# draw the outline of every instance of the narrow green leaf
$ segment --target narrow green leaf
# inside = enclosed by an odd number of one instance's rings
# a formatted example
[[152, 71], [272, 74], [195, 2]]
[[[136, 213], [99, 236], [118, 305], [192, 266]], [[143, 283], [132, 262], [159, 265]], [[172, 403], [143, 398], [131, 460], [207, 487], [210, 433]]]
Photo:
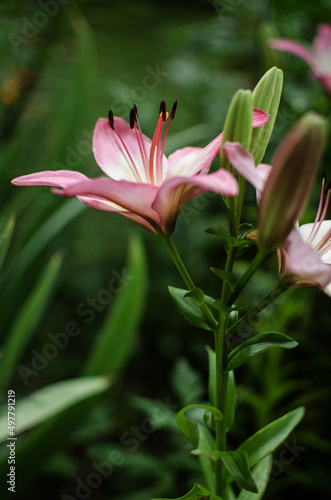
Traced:
[[13, 313], [13, 306], [16, 302], [16, 297], [17, 289], [20, 285], [20, 281], [24, 278], [24, 274], [34, 260], [54, 237], [67, 225], [88, 207], [74, 198], [63, 203], [45, 222], [34, 234], [23, 248], [16, 259], [6, 268], [1, 277], [0, 284], [7, 292], [0, 297], [1, 301], [0, 306], [2, 313], [4, 323]]
[[208, 392], [209, 398], [211, 405], [216, 406], [216, 354], [214, 350], [209, 346], [206, 346], [207, 354], [208, 354], [209, 368]]
[[195, 449], [198, 447], [199, 439], [199, 435], [198, 424], [190, 420], [185, 417], [185, 413], [189, 410], [199, 408], [211, 412], [216, 420], [222, 420], [223, 416], [221, 412], [216, 408], [212, 406], [200, 404], [193, 404], [185, 407], [181, 409], [178, 413], [176, 418], [178, 426], [183, 433], [191, 443]]
[[9, 246], [11, 241], [15, 223], [15, 220], [13, 216], [11, 216], [8, 221], [4, 228], [0, 234], [0, 270], [3, 265], [6, 256], [8, 251]]
[[244, 490], [241, 491], [237, 499], [238, 500], [261, 500], [268, 484], [271, 471], [272, 467], [272, 454], [269, 454], [259, 461], [254, 468], [251, 473], [254, 481], [258, 489], [258, 493], [254, 493]]
[[224, 464], [229, 473], [240, 487], [251, 492], [257, 493], [258, 491], [257, 486], [251, 474], [249, 469], [247, 453], [241, 450], [239, 451], [222, 451], [218, 450], [218, 453]]
[[218, 225], [214, 225], [204, 230], [209, 234], [213, 234], [212, 235], [218, 236], [224, 240], [228, 246], [229, 247], [234, 247], [238, 246], [238, 241], [236, 237], [229, 234], [222, 226]]
[[[211, 326], [206, 318], [198, 306], [194, 303], [190, 297], [185, 297], [185, 295], [188, 291], [184, 289], [177, 288], [168, 286], [168, 288], [171, 296], [179, 312], [193, 325], [199, 328], [208, 330], [213, 331], [213, 327]], [[215, 315], [214, 300], [210, 297], [205, 295], [205, 300], [204, 302], [207, 307], [209, 307], [211, 313], [214, 313], [215, 321], [217, 321], [217, 312]]]
[[236, 392], [235, 380], [233, 371], [230, 371], [228, 375], [227, 396], [227, 409], [225, 419], [226, 417], [226, 432], [228, 432], [231, 428], [233, 424], [235, 416], [235, 408], [237, 399]]
[[[204, 487], [198, 484], [195, 484], [191, 490], [185, 495], [177, 498], [173, 500], [223, 500], [219, 496], [215, 495], [211, 495], [210, 491], [208, 490]], [[172, 499], [159, 498], [157, 499], [152, 499], [155, 500], [172, 500]]]
[[135, 237], [130, 240], [129, 256], [127, 269], [122, 272], [120, 278], [121, 286], [117, 300], [113, 307], [111, 308], [97, 337], [95, 343], [83, 369], [83, 374], [87, 376], [96, 375], [117, 375], [124, 365], [132, 351], [139, 325], [146, 302], [147, 276], [145, 253], [141, 241]]
[[[216, 481], [215, 474], [212, 468], [212, 464], [208, 456], [201, 455], [199, 457], [200, 467], [204, 475], [206, 483], [207, 488], [211, 491], [215, 491], [216, 485]], [[198, 449], [203, 450], [207, 452], [214, 453], [215, 447], [215, 441], [213, 437], [209, 431], [204, 425], [198, 424], [199, 436]]]
[[[63, 381], [45, 387], [35, 392], [24, 398], [16, 400], [16, 413], [19, 417], [16, 422], [15, 434], [17, 435], [42, 423], [57, 415], [68, 408], [85, 399], [105, 391], [109, 387], [110, 383], [109, 379], [102, 377], [89, 377]], [[8, 435], [8, 407], [5, 405], [0, 408], [0, 442], [6, 441]]]
[[211, 271], [224, 281], [228, 283], [230, 286], [232, 291], [234, 289], [237, 283], [237, 279], [233, 274], [222, 269], [212, 267], [211, 270]]
[[15, 318], [12, 326], [8, 333], [3, 349], [4, 354], [0, 364], [0, 392], [4, 390], [11, 379], [17, 363], [23, 351], [31, 336], [33, 330], [43, 311], [55, 284], [62, 260], [61, 254], [55, 254], [51, 259], [47, 267], [39, 280], [32, 290], [21, 308], [18, 312]]
[[[77, 430], [82, 419], [92, 407], [96, 405], [100, 395], [108, 389], [110, 383], [104, 378], [96, 378], [93, 380], [76, 379], [77, 384], [86, 384], [90, 386], [86, 391], [80, 391], [80, 399], [74, 397], [75, 393], [75, 387], [66, 395], [72, 399], [65, 409], [42, 423], [25, 435], [21, 436], [16, 443], [16, 462], [15, 464], [17, 475], [21, 479], [16, 482], [16, 494], [26, 490], [27, 487], [39, 472], [40, 468], [36, 467], [36, 463], [43, 464], [58, 450], [70, 443], [69, 437], [72, 432]], [[4, 453], [0, 454], [0, 476], [3, 477], [8, 473], [8, 453], [6, 448]], [[23, 415], [22, 411], [18, 410], [17, 415]], [[44, 407], [38, 408], [34, 411], [44, 410]], [[62, 393], [58, 393], [59, 398]], [[51, 404], [49, 400], [47, 404]]]
[[195, 288], [185, 294], [184, 297], [190, 297], [193, 302], [199, 307], [204, 303], [205, 295], [203, 291], [199, 288], [195, 287]]
[[264, 427], [251, 436], [240, 445], [237, 449], [237, 451], [247, 451], [248, 457], [249, 467], [253, 467], [256, 463], [276, 449], [287, 437], [303, 418], [305, 410], [303, 406], [289, 412], [283, 416]]
[[283, 85], [283, 73], [280, 69], [273, 67], [262, 77], [256, 86], [252, 94], [253, 106], [261, 109], [269, 115], [269, 119], [266, 124], [253, 130], [251, 144], [249, 149], [253, 156], [257, 166], [262, 160], [271, 136], [278, 111]]
[[291, 338], [283, 334], [274, 332], [265, 333], [259, 334], [247, 340], [232, 350], [229, 355], [227, 370], [233, 370], [243, 364], [249, 359], [257, 354], [273, 347], [280, 347], [288, 349], [296, 347], [299, 344]]

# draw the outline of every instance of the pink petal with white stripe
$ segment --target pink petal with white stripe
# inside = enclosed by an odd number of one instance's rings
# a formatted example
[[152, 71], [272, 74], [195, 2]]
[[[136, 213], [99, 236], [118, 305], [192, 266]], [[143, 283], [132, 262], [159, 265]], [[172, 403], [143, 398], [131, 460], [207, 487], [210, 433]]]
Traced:
[[159, 221], [158, 215], [151, 207], [156, 196], [158, 189], [157, 187], [149, 184], [136, 183], [125, 181], [114, 181], [110, 179], [98, 178], [100, 179], [93, 179], [73, 185], [66, 189], [64, 194], [68, 196], [79, 196], [96, 197], [104, 199], [116, 204], [123, 210], [127, 210], [144, 218], [149, 221], [155, 221], [156, 226]]
[[224, 146], [223, 149], [230, 163], [238, 172], [238, 173], [254, 186], [258, 193], [262, 192], [264, 185], [264, 181], [261, 176], [256, 169], [254, 159], [252, 155], [248, 151], [244, 149], [241, 143], [237, 142], [231, 142], [227, 141]]
[[[133, 182], [138, 182], [139, 178], [134, 170], [130, 156], [136, 166], [141, 178], [141, 182], [147, 182], [144, 165], [135, 130], [131, 129], [130, 125], [120, 118], [114, 118], [114, 125], [119, 133], [127, 148], [129, 156], [125, 151], [116, 131], [111, 128], [108, 120], [104, 118], [100, 118], [96, 124], [93, 136], [93, 152], [97, 163], [103, 171], [111, 178], [115, 180], [125, 180]], [[148, 156], [150, 152], [151, 142], [145, 135], [141, 134], [145, 149]]]
[[77, 183], [89, 179], [85, 175], [79, 172], [64, 170], [60, 170], [58, 171], [44, 171], [30, 174], [22, 176], [16, 178], [11, 181], [12, 184], [18, 186], [41, 186], [41, 185], [58, 187], [65, 188]]
[[294, 229], [290, 234], [278, 254], [283, 256], [280, 260], [281, 264], [280, 273], [285, 284], [300, 286], [309, 286], [316, 285], [323, 289], [331, 282], [331, 265], [323, 261], [316, 250], [310, 245], [303, 240], [298, 230]]
[[184, 204], [192, 198], [209, 190], [227, 196], [235, 196], [238, 192], [238, 183], [232, 174], [224, 169], [221, 169], [211, 174], [202, 174], [189, 177], [177, 177], [166, 180], [160, 188], [155, 201], [152, 206], [160, 215], [162, 226], [167, 235], [173, 232], [178, 215]]

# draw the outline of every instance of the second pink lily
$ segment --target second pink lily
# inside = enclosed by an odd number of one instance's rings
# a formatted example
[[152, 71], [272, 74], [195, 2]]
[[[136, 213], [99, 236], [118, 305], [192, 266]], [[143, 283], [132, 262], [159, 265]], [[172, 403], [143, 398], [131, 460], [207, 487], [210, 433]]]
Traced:
[[[323, 289], [325, 293], [331, 296], [331, 221], [326, 221], [325, 219], [330, 197], [330, 189], [327, 188], [326, 200], [323, 207], [325, 180], [323, 180], [320, 201], [314, 223], [305, 224], [300, 226], [297, 222], [277, 251], [278, 255], [279, 275], [284, 285], [297, 287], [316, 286]], [[232, 166], [256, 188], [257, 198], [259, 204], [266, 183], [272, 171], [272, 165], [262, 164], [255, 168], [254, 157], [238, 143], [226, 142], [224, 149]]]
[[311, 50], [308, 49], [303, 45], [295, 41], [287, 39], [270, 39], [270, 46], [274, 49], [288, 52], [297, 56], [304, 60], [311, 68], [313, 77], [322, 85], [329, 94], [331, 94], [331, 25], [323, 23], [318, 26], [318, 30], [312, 46]]
[[[230, 197], [236, 196], [238, 192], [238, 184], [234, 176], [226, 170], [222, 169], [207, 175], [213, 160], [220, 150], [222, 133], [204, 148], [188, 147], [177, 150], [167, 158], [164, 154], [165, 140], [176, 110], [177, 102], [173, 106], [171, 113], [167, 112], [165, 102], [161, 101], [157, 126], [152, 140], [142, 134], [139, 122], [136, 105], [130, 112], [130, 125], [120, 118], [114, 117], [110, 110], [108, 119], [100, 118], [95, 127], [93, 139], [93, 150], [96, 161], [102, 170], [109, 178], [90, 179], [81, 173], [67, 170], [39, 172], [19, 177], [12, 181], [13, 185], [26, 186], [47, 185], [63, 189], [52, 189], [55, 193], [67, 196], [77, 196], [81, 202], [96, 209], [119, 213], [133, 220], [155, 234], [168, 235], [174, 231], [177, 218], [184, 204], [192, 198], [209, 190]], [[253, 127], [261, 126], [267, 122], [269, 116], [262, 111], [255, 108], [253, 118]], [[162, 132], [167, 120], [169, 120], [163, 136]]]

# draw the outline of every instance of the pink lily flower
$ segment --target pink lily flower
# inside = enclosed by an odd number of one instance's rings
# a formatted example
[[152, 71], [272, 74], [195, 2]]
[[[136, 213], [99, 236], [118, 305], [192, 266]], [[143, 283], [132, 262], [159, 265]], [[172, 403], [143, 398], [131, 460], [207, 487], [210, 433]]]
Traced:
[[[324, 221], [326, 214], [330, 197], [330, 188], [328, 192], [323, 210], [323, 197], [325, 180], [323, 180], [320, 202], [314, 223], [305, 224], [301, 226], [297, 223], [277, 251], [278, 255], [279, 274], [284, 285], [297, 287], [312, 286], [317, 286], [331, 296], [331, 221]], [[259, 205], [266, 182], [272, 170], [272, 165], [262, 164], [256, 167], [252, 155], [244, 149], [240, 143], [233, 143], [227, 142], [223, 148], [232, 166], [255, 187], [257, 194], [257, 200]]]
[[274, 39], [270, 40], [270, 46], [274, 49], [289, 52], [303, 59], [312, 69], [312, 75], [325, 89], [329, 93], [331, 93], [331, 25], [325, 23], [318, 25], [317, 34], [313, 42], [311, 51], [299, 43], [288, 39]]
[[[160, 235], [170, 235], [174, 230], [177, 218], [184, 204], [194, 197], [210, 190], [228, 197], [236, 196], [238, 192], [238, 184], [234, 176], [224, 168], [208, 175], [212, 161], [219, 152], [222, 139], [222, 133], [204, 148], [188, 147], [177, 150], [167, 158], [164, 154], [165, 140], [176, 110], [177, 102], [173, 106], [171, 113], [167, 112], [165, 102], [161, 101], [156, 129], [152, 141], [141, 133], [136, 106], [130, 112], [130, 125], [120, 118], [114, 117], [110, 110], [108, 120], [102, 117], [97, 121], [93, 138], [93, 150], [96, 161], [102, 170], [108, 177], [90, 179], [81, 173], [67, 170], [39, 172], [15, 178], [12, 183], [19, 186], [45, 185], [63, 188], [52, 191], [67, 196], [77, 196], [81, 202], [96, 209], [119, 213], [133, 220], [153, 233]], [[259, 109], [254, 111], [253, 126], [260, 126], [267, 122], [269, 116]], [[162, 130], [168, 118], [169, 120], [162, 139]]]
[[324, 221], [330, 198], [330, 189], [328, 189], [323, 210], [322, 210], [324, 194], [324, 188], [325, 180], [323, 179], [320, 201], [317, 213], [314, 222], [297, 226], [290, 234], [278, 252], [279, 275], [286, 286], [305, 287], [315, 285], [324, 290], [325, 293], [331, 296], [331, 221]]

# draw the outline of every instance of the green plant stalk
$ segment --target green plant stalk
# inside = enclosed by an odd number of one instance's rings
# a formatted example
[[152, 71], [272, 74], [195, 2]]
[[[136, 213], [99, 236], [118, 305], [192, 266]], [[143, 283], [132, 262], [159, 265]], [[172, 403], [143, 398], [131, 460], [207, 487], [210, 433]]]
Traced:
[[[226, 437], [226, 424], [228, 373], [225, 370], [227, 364], [228, 352], [227, 344], [224, 340], [226, 329], [226, 325], [228, 313], [223, 310], [220, 312], [219, 325], [215, 332], [215, 345], [216, 367], [216, 405], [223, 415], [223, 420], [217, 421], [215, 425], [216, 437], [216, 449], [226, 451], [227, 444]], [[218, 461], [216, 469], [216, 493], [226, 500], [226, 470], [222, 461]], [[233, 265], [236, 257], [237, 248], [231, 247], [228, 252], [225, 269], [228, 273], [232, 272]], [[222, 290], [221, 303], [222, 307], [226, 305], [230, 291], [230, 287], [228, 283], [224, 281]]]
[[269, 292], [258, 304], [251, 309], [234, 324], [227, 332], [228, 335], [232, 335], [242, 323], [246, 321], [251, 317], [255, 316], [257, 314], [261, 313], [264, 309], [270, 305], [276, 300], [283, 294], [287, 292], [292, 289], [285, 287], [280, 281], [274, 289]]
[[[189, 291], [191, 291], [196, 288], [194, 283], [180, 256], [174, 243], [171, 236], [163, 236], [162, 239], [174, 263]], [[199, 307], [211, 325], [213, 329], [217, 328], [217, 323], [215, 319], [212, 315], [208, 308], [204, 303]]]
[[239, 193], [236, 201], [235, 222], [235, 235], [239, 234], [238, 233], [239, 226], [242, 212], [245, 194], [247, 181], [242, 177], [240, 177], [239, 182]]
[[228, 299], [227, 304], [229, 306], [231, 306], [248, 282], [253, 275], [260, 266], [270, 253], [270, 252], [259, 249], [249, 267], [240, 280], [232, 293]]

